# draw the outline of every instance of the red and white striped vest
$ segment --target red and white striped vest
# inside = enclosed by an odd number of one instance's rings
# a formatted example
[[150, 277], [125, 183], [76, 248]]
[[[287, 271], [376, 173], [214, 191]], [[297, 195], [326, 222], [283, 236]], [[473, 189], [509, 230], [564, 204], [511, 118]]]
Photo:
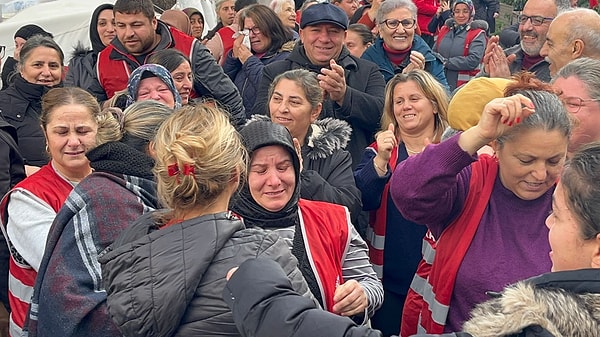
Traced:
[[[370, 212], [369, 224], [366, 231], [366, 239], [369, 249], [369, 257], [374, 270], [379, 278], [383, 279], [383, 270], [384, 254], [385, 238], [387, 218], [387, 205], [389, 190], [389, 183], [385, 185], [382, 195], [380, 207], [376, 210]], [[398, 147], [396, 146], [392, 150], [389, 162], [391, 172], [394, 172], [398, 156]], [[377, 153], [377, 143], [373, 142], [367, 149], [371, 150]]]
[[[483, 35], [486, 36], [484, 30], [479, 28], [469, 28], [467, 31], [467, 35], [465, 39], [465, 42], [463, 50], [463, 56], [469, 56], [469, 48], [471, 43], [475, 38], [481, 34], [485, 34]], [[466, 83], [471, 79], [477, 75], [480, 71], [479, 67], [472, 70], [464, 70], [458, 71], [457, 83], [456, 86], [457, 88]], [[450, 28], [445, 24], [439, 31], [436, 43], [436, 50], [438, 50], [441, 42], [445, 35], [449, 32]], [[487, 42], [487, 36], [486, 39]]]
[[0, 203], [0, 226], [7, 240], [8, 244], [11, 249], [11, 255], [9, 265], [9, 292], [8, 296], [11, 309], [9, 325], [9, 336], [21, 336], [25, 320], [28, 312], [37, 273], [13, 248], [6, 231], [9, 216], [7, 207], [11, 193], [16, 190], [26, 190], [45, 202], [57, 213], [72, 190], [73, 186], [61, 176], [56, 173], [50, 162], [38, 171], [18, 184], [8, 193], [4, 197]]
[[351, 232], [350, 228], [351, 224], [349, 212], [344, 206], [324, 202], [300, 199], [298, 203], [299, 209], [299, 217], [307, 255], [318, 283], [326, 310], [332, 312], [334, 303], [333, 298], [337, 286], [344, 283], [342, 272], [342, 268], [349, 246]]
[[472, 173], [470, 180], [469, 191], [460, 215], [443, 232], [437, 242], [428, 230], [423, 242], [423, 258], [420, 262], [408, 292], [403, 311], [400, 336], [407, 337], [418, 333], [437, 334], [443, 333], [458, 270], [474, 236], [490, 198], [498, 170], [498, 164], [495, 158], [487, 155], [480, 155], [479, 160], [471, 164]]

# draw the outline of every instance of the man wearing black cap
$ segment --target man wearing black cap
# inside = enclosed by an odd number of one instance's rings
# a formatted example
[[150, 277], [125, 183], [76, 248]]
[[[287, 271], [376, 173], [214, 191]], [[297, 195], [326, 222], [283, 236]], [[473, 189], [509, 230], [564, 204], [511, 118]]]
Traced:
[[252, 113], [264, 115], [268, 114], [268, 89], [275, 76], [291, 69], [303, 68], [317, 73], [320, 84], [326, 94], [320, 118], [330, 117], [345, 120], [350, 124], [353, 130], [347, 150], [351, 153], [354, 167], [359, 163], [364, 150], [373, 140], [374, 133], [378, 130], [384, 99], [385, 82], [375, 63], [352, 56], [344, 45], [348, 21], [348, 17], [342, 9], [328, 3], [314, 4], [303, 12], [300, 24], [300, 40], [288, 57], [284, 60], [273, 62], [264, 68]]
[[53, 38], [53, 35], [35, 24], [29, 24], [19, 28], [16, 32], [14, 36], [15, 48], [13, 54], [14, 57], [8, 57], [5, 61], [1, 74], [2, 84], [2, 90], [6, 89], [12, 82], [17, 71], [16, 68], [20, 54], [20, 49], [28, 39], [35, 35], [47, 36]]

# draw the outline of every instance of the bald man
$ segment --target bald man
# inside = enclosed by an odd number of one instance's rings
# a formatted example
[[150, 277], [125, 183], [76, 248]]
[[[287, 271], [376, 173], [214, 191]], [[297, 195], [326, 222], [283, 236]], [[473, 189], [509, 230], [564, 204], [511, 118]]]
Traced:
[[558, 70], [571, 61], [583, 57], [587, 57], [600, 59], [600, 15], [592, 9], [579, 8], [574, 10], [561, 13], [552, 21], [546, 35], [546, 40], [540, 51], [540, 55], [544, 57], [549, 63], [549, 69], [552, 76], [558, 72]]

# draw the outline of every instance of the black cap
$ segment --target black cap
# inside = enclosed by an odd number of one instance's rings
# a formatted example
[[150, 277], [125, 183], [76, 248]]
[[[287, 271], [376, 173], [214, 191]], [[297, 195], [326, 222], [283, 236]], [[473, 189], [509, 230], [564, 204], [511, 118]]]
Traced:
[[348, 18], [345, 12], [337, 6], [327, 3], [319, 3], [309, 7], [302, 13], [301, 17], [300, 28], [302, 29], [310, 25], [314, 25], [322, 23], [329, 23], [334, 24], [346, 30], [348, 26]]
[[24, 39], [24, 40], [28, 40], [30, 38], [35, 35], [40, 35], [48, 37], [53, 38], [53, 35], [40, 27], [34, 24], [29, 24], [19, 28], [16, 32], [14, 36], [14, 38], [20, 37]]

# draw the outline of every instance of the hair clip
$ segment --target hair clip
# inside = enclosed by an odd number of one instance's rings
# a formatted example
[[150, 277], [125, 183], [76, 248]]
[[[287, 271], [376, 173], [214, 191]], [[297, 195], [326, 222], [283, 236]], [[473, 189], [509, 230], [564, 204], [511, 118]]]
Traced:
[[178, 163], [173, 163], [175, 164], [168, 165], [168, 175], [171, 176], [175, 176], [179, 174], [179, 168], [177, 164]]
[[183, 167], [183, 174], [186, 175], [194, 175], [195, 171], [195, 168], [193, 164], [184, 164]]

